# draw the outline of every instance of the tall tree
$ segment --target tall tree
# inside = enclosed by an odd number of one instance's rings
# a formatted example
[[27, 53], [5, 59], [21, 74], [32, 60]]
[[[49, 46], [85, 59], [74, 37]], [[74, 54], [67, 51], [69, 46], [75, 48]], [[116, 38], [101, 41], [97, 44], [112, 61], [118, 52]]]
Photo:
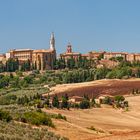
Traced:
[[52, 103], [53, 107], [59, 108], [59, 100], [57, 95], [54, 95], [53, 100], [52, 98]]

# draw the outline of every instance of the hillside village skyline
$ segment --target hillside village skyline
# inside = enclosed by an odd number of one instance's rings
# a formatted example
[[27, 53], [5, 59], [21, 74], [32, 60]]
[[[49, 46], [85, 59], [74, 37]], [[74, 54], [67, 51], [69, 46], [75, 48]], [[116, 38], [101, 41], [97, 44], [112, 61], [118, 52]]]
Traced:
[[[90, 52], [98, 52], [96, 53], [104, 51], [107, 52], [111, 52], [109, 53], [113, 52], [126, 53], [140, 53], [140, 51], [134, 51], [122, 50], [118, 50], [112, 47], [113, 49], [112, 50], [105, 48], [107, 49], [94, 49], [94, 47], [91, 47], [91, 49], [86, 51], [80, 51], [80, 47], [75, 46], [71, 43], [73, 42], [68, 41], [70, 42], [68, 42], [62, 47], [66, 47], [65, 48], [64, 50], [60, 52], [59, 48], [57, 48], [57, 42], [56, 45], [56, 51], [58, 51], [57, 56], [58, 58], [60, 54], [65, 52], [67, 48], [67, 45], [70, 44], [71, 44], [72, 47], [74, 51], [78, 52], [82, 54], [84, 54]], [[25, 50], [30, 49], [31, 50], [44, 49], [48, 49], [49, 48], [49, 43], [47, 43], [48, 45], [45, 46], [47, 47], [41, 47], [37, 48], [31, 47], [13, 47], [15, 48], [9, 47], [10, 48], [6, 51], [3, 50], [5, 49], [2, 49], [4, 48], [0, 49], [0, 54], [5, 54], [12, 50]], [[53, 31], [52, 33], [54, 33]], [[55, 38], [57, 38], [56, 36]]]

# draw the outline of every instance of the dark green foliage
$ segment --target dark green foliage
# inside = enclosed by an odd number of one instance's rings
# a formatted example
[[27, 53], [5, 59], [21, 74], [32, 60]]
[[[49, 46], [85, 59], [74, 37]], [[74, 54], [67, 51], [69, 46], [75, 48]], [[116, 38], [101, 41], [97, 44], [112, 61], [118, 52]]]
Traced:
[[66, 65], [65, 60], [60, 58], [61, 59], [57, 59], [54, 63], [54, 69], [62, 69], [66, 68]]
[[30, 71], [31, 69], [31, 67], [30, 60], [28, 60], [24, 62], [21, 66], [21, 71]]
[[[35, 100], [39, 100], [40, 101], [41, 97], [42, 96], [37, 93], [36, 95], [32, 96], [28, 97], [30, 96], [25, 95], [21, 97], [20, 96], [17, 100], [17, 104], [22, 105], [26, 105], [30, 102]], [[42, 103], [40, 102], [37, 102], [37, 106], [40, 107], [38, 106], [42, 106]]]
[[80, 105], [79, 105], [81, 109], [86, 109], [90, 108], [90, 101], [84, 98], [80, 103]]
[[53, 99], [52, 100], [52, 106], [58, 108], [59, 108], [59, 100], [57, 95], [54, 95]]
[[113, 57], [109, 59], [113, 61], [123, 62], [124, 58], [121, 56], [117, 56], [119, 57]]
[[0, 78], [1, 76], [0, 81], [0, 88], [8, 87], [9, 86], [10, 78], [9, 76], [2, 76], [1, 74]]
[[12, 118], [10, 114], [8, 113], [10, 112], [5, 111], [0, 109], [0, 120], [8, 122], [12, 120]]
[[14, 76], [11, 80], [10, 82], [10, 86], [13, 88], [20, 88], [19, 79], [19, 77], [18, 76]]
[[13, 72], [19, 69], [19, 64], [18, 59], [9, 58], [6, 63], [6, 71], [9, 72]]
[[48, 96], [46, 98], [45, 105], [46, 103], [48, 107], [50, 104], [50, 97], [48, 93]]
[[30, 100], [26, 95], [20, 98], [20, 96], [17, 101], [17, 104], [21, 104], [24, 105], [29, 103]]
[[118, 95], [114, 97], [115, 101], [117, 101], [119, 103], [124, 101], [125, 100], [124, 96]]
[[109, 69], [105, 68], [98, 68], [100, 69], [96, 69], [94, 76], [94, 79], [97, 80], [106, 78], [106, 76], [109, 71]]
[[26, 84], [32, 84], [33, 82], [33, 77], [31, 76], [27, 76], [25, 78], [24, 76], [24, 80], [28, 83]]
[[4, 95], [0, 97], [0, 105], [7, 105], [11, 104], [16, 103], [17, 96], [15, 95], [5, 95], [4, 97]]
[[131, 68], [127, 67], [123, 67], [119, 68], [116, 68], [111, 71], [107, 73], [106, 77], [111, 79], [116, 78], [121, 79], [125, 76], [129, 77], [127, 78], [131, 77], [132, 73], [132, 72]]
[[93, 67], [93, 60], [87, 60], [89, 59], [78, 57], [80, 58], [76, 59], [72, 57], [73, 58], [69, 58], [68, 60], [61, 59], [63, 58], [57, 59], [54, 63], [54, 69], [62, 69], [66, 68], [71, 69], [81, 68], [85, 69]]
[[65, 108], [69, 109], [68, 96], [66, 93], [64, 97], [63, 95], [62, 98], [61, 108]]
[[124, 107], [129, 107], [128, 101], [124, 101]]
[[106, 96], [105, 99], [102, 100], [102, 104], [106, 104], [111, 105], [112, 103], [112, 101], [110, 97]]
[[24, 114], [20, 116], [19, 120], [25, 123], [30, 123], [36, 125], [46, 125], [52, 127], [54, 127], [54, 123], [53, 125], [51, 118], [46, 114], [42, 112], [32, 111], [28, 112], [25, 112]]
[[4, 64], [0, 63], [0, 73], [1, 73], [5, 71], [5, 67]]

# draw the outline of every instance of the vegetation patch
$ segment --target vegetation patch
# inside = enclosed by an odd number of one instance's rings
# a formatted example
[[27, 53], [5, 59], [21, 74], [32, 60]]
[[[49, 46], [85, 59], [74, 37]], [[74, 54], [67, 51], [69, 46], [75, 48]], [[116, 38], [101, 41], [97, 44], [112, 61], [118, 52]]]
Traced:
[[33, 127], [30, 125], [17, 123], [12, 121], [9, 123], [1, 121], [0, 122], [0, 139], [3, 140], [68, 140], [68, 138], [62, 137], [58, 135], [56, 135], [52, 132], [48, 131], [48, 129], [44, 127]]
[[17, 120], [25, 123], [29, 123], [35, 125], [46, 125], [52, 127], [54, 127], [54, 125], [52, 121], [50, 116], [43, 112], [35, 111], [29, 111], [31, 112], [26, 112], [23, 114], [22, 115], [20, 114], [18, 118], [17, 119]]

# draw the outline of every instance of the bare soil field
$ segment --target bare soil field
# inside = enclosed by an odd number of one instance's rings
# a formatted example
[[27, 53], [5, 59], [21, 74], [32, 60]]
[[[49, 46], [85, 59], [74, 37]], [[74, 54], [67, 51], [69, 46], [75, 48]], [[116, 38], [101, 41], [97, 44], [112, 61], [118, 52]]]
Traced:
[[[140, 140], [140, 96], [136, 96], [130, 95], [133, 89], [140, 89], [140, 79], [119, 80], [115, 79], [117, 80], [101, 80], [90, 82], [80, 83], [74, 84], [70, 84], [56, 85], [58, 86], [52, 88], [51, 91], [52, 89], [51, 95], [57, 94], [61, 96], [66, 93], [70, 96], [78, 95], [80, 96], [84, 96], [82, 95], [87, 94], [91, 97], [96, 97], [100, 95], [100, 94], [121, 95], [125, 95], [126, 100], [128, 100], [129, 104], [129, 109], [130, 110], [126, 111], [119, 109], [115, 109], [110, 106], [104, 105], [103, 104], [101, 108], [95, 108], [82, 110], [78, 109], [71, 109], [70, 111], [66, 110], [51, 109], [49, 110], [44, 109], [44, 111], [51, 113], [61, 113], [61, 114], [66, 116], [67, 117], [67, 121], [57, 120], [53, 120], [56, 125], [56, 129], [51, 129], [56, 133], [67, 137], [71, 140]], [[93, 130], [90, 129], [92, 126]]]
[[66, 84], [58, 85], [54, 87], [51, 88], [51, 92], [50, 95], [52, 95], [56, 94], [60, 97], [66, 93], [70, 96], [75, 96], [75, 95], [79, 96], [83, 96], [85, 94], [92, 98], [92, 97], [96, 97], [102, 94], [117, 95], [127, 95], [131, 93], [133, 89], [140, 89], [140, 79], [131, 79], [125, 80], [115, 79], [111, 80], [113, 79], [108, 80], [104, 79], [105, 80], [100, 80], [89, 82], [80, 83], [70, 84]]
[[[110, 106], [104, 105], [100, 108], [96, 108], [81, 110], [71, 109], [70, 111], [66, 110], [51, 109], [49, 110], [44, 109], [44, 111], [51, 113], [61, 113], [61, 114], [66, 116], [68, 121], [54, 120], [54, 122], [56, 125], [56, 129], [52, 129], [51, 131], [53, 131], [58, 134], [68, 137], [71, 140], [140, 140], [140, 96], [129, 96], [125, 98], [129, 101], [130, 108], [129, 106], [129, 111], [119, 110], [121, 109], [115, 109]], [[95, 129], [93, 130], [89, 129], [92, 125]]]

